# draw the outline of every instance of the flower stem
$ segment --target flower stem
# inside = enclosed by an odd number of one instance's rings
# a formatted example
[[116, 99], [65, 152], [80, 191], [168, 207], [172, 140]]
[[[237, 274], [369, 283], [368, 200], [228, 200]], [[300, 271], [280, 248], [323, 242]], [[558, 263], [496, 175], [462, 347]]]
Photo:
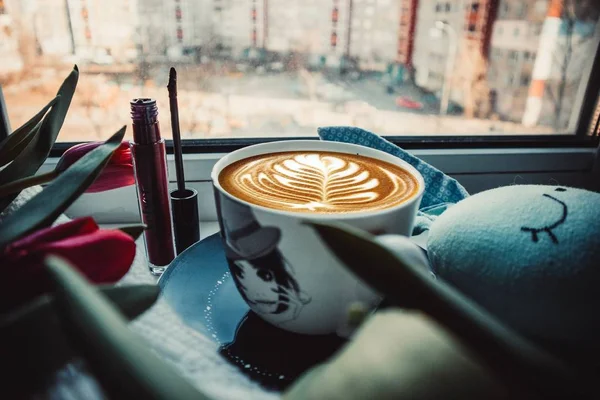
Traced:
[[37, 185], [43, 184], [51, 181], [56, 178], [60, 174], [54, 170], [43, 174], [35, 175], [20, 179], [6, 184], [0, 187], [0, 198], [19, 192], [26, 188]]

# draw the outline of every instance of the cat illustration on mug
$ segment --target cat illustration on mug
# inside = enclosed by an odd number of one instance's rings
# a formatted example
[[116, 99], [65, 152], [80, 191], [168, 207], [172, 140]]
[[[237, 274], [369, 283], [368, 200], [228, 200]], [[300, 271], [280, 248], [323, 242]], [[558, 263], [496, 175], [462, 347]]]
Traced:
[[221, 196], [218, 202], [218, 207], [229, 208], [236, 211], [229, 214], [236, 217], [221, 221], [221, 231], [225, 239], [225, 250], [232, 275], [237, 288], [244, 299], [257, 314], [266, 315], [278, 325], [296, 319], [304, 306], [310, 302], [311, 298], [301, 290], [294, 276], [293, 268], [281, 253], [277, 246], [281, 238], [281, 232], [279, 228], [268, 226], [261, 226], [254, 216], [250, 208]]

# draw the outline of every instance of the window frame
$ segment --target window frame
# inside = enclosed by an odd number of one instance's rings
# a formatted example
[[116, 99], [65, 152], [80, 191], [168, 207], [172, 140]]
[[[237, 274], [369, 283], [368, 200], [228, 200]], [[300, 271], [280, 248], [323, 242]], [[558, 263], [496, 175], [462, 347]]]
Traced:
[[[596, 126], [595, 137], [588, 134], [598, 102], [600, 90], [600, 45], [598, 41], [600, 26], [598, 22], [595, 35], [596, 49], [592, 62], [586, 65], [578, 94], [572, 107], [578, 111], [577, 118], [573, 118], [568, 134], [535, 135], [496, 135], [466, 136], [447, 135], [405, 136], [385, 136], [392, 142], [456, 178], [472, 193], [498, 186], [519, 183], [551, 183], [594, 188], [600, 191], [600, 139]], [[258, 143], [299, 139], [308, 140], [319, 140], [315, 137], [268, 137], [213, 139], [184, 139], [183, 147], [187, 184], [199, 191], [200, 218], [203, 222], [216, 220], [210, 177], [212, 166], [226, 153]], [[129, 187], [96, 194], [84, 194], [70, 209], [67, 214], [71, 217], [91, 215], [100, 223], [118, 223], [139, 221], [139, 211], [135, 187]], [[44, 172], [53, 168], [64, 151], [78, 142], [60, 142], [55, 144], [49, 158], [39, 172]], [[172, 140], [167, 140], [169, 178], [170, 186], [175, 187], [175, 173]], [[537, 56], [533, 52], [532, 61]]]
[[[582, 137], [570, 134], [562, 135], [528, 135], [524, 137], [514, 136], [452, 136], [432, 135], [424, 137], [414, 136], [384, 136], [384, 138], [406, 150], [425, 150], [448, 149], [460, 150], [477, 149], [536, 149], [540, 148], [547, 149], [570, 148], [594, 148], [600, 146], [600, 136], [586, 136]], [[270, 137], [260, 138], [197, 139], [185, 139], [182, 143], [182, 154], [225, 154], [252, 145], [269, 142], [297, 140], [319, 140], [318, 137], [299, 136], [275, 138]], [[50, 157], [59, 158], [65, 150], [81, 142], [58, 142], [51, 151]], [[173, 154], [173, 140], [166, 140], [167, 154]]]
[[[459, 180], [471, 194], [496, 187], [515, 184], [558, 184], [585, 188], [600, 191], [600, 136], [588, 136], [598, 102], [600, 83], [600, 57], [596, 54], [585, 89], [580, 91], [581, 95], [577, 125], [574, 134], [527, 136], [399, 136], [385, 137], [390, 141]], [[210, 178], [210, 173], [215, 163], [225, 154], [243, 147], [264, 142], [299, 139], [319, 140], [315, 137], [288, 138], [245, 138], [184, 140], [183, 147], [187, 186], [199, 192], [199, 211], [202, 224], [216, 221], [216, 212]], [[67, 215], [72, 218], [91, 215], [100, 223], [126, 223], [139, 221], [139, 210], [135, 188], [131, 186], [97, 194], [82, 195], [67, 211]], [[74, 143], [57, 143], [51, 153], [51, 157], [39, 172], [44, 172], [53, 168], [62, 152]], [[176, 184], [172, 141], [167, 140], [169, 185], [174, 189]]]
[[[387, 140], [407, 150], [424, 149], [422, 150], [445, 149], [487, 149], [491, 148], [506, 149], [551, 148], [594, 148], [600, 146], [600, 139], [597, 128], [595, 136], [590, 136], [589, 133], [596, 108], [600, 106], [600, 47], [599, 45], [590, 71], [588, 81], [582, 94], [576, 128], [574, 133], [539, 135], [483, 135], [477, 136], [469, 135], [459, 136], [455, 135], [393, 136], [384, 136]], [[186, 139], [182, 141], [182, 150], [184, 154], [227, 153], [248, 146], [260, 143], [277, 141], [298, 140], [318, 140], [318, 137], [262, 137], [240, 138], [206, 139]], [[51, 152], [51, 157], [60, 157], [65, 150], [79, 142], [57, 142]], [[173, 154], [173, 140], [166, 140], [167, 154]]]

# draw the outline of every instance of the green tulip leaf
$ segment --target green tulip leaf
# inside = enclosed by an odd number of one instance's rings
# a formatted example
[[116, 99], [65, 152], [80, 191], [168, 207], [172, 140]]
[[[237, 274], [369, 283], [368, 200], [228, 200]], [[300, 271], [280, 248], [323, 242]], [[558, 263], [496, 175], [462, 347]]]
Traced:
[[[11, 345], [5, 346], [1, 353], [2, 363], [11, 367], [4, 370], [4, 377], [6, 384], [3, 388], [5, 394], [14, 392], [16, 396], [8, 396], [15, 399], [22, 392], [22, 377], [27, 376], [28, 385], [36, 386], [42, 384], [47, 380], [50, 373], [57, 370], [63, 366], [76, 355], [69, 343], [60, 324], [56, 311], [52, 294], [47, 294], [39, 297], [26, 305], [0, 317], [0, 342]], [[97, 287], [109, 300], [128, 320], [132, 320], [152, 306], [157, 300], [159, 293], [159, 288], [155, 285], [122, 286], [118, 287], [106, 285]]]
[[551, 397], [560, 394], [568, 397], [577, 391], [585, 395], [593, 391], [584, 379], [585, 374], [568, 367], [562, 362], [532, 344], [503, 324], [485, 310], [440, 279], [435, 280], [423, 266], [408, 261], [410, 257], [391, 250], [375, 241], [373, 237], [355, 228], [339, 224], [315, 222], [307, 222], [318, 234], [325, 243], [347, 268], [397, 306], [417, 309], [427, 314], [451, 332], [491, 370], [509, 386]]
[[14, 160], [39, 132], [41, 125], [41, 121], [48, 111], [58, 100], [59, 95], [52, 100], [33, 117], [7, 137], [0, 143], [0, 167], [2, 167]]
[[209, 399], [152, 353], [139, 337], [129, 330], [126, 321], [94, 287], [88, 284], [82, 276], [63, 259], [52, 256], [46, 259], [47, 270], [54, 285], [57, 311], [69, 340], [83, 355], [95, 376], [106, 391], [109, 398], [126, 399], [154, 399], [200, 400]]
[[[76, 65], [73, 70], [65, 80], [59, 89], [57, 94], [58, 100], [42, 120], [39, 131], [10, 164], [0, 171], [0, 186], [16, 180], [35, 174], [48, 157], [51, 149], [55, 142], [63, 123], [75, 91], [79, 75], [78, 67]], [[18, 192], [14, 194], [0, 199], [0, 210], [4, 209], [18, 196]]]
[[135, 241], [136, 240], [140, 237], [145, 230], [147, 228], [145, 224], [134, 224], [132, 225], [128, 225], [119, 227], [118, 230], [119, 230], [128, 235]]
[[[110, 302], [114, 304], [127, 319], [132, 320], [152, 306], [156, 301], [160, 292], [160, 288], [156, 285], [141, 284], [128, 286], [98, 285], [97, 287], [100, 292], [107, 297]], [[47, 294], [39, 297], [18, 309], [11, 312], [0, 317], [0, 337], [4, 338], [9, 327], [16, 327], [17, 331], [25, 333], [29, 328], [17, 328], [20, 326], [27, 326], [31, 323], [46, 325], [40, 321], [50, 322], [55, 312], [53, 304], [54, 300], [51, 294]], [[35, 328], [31, 331], [37, 331]]]
[[36, 230], [50, 225], [91, 185], [110, 159], [113, 153], [120, 145], [126, 130], [126, 125], [103, 144], [86, 154], [55, 179], [40, 193], [31, 199], [20, 208], [5, 218], [0, 226], [0, 250], [13, 241]]

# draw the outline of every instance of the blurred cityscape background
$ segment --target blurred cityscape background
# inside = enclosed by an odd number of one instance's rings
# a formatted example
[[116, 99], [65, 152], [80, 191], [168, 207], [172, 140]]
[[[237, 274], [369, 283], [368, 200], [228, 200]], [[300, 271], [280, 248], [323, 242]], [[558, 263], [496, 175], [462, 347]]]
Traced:
[[166, 85], [170, 65], [178, 68], [181, 129], [184, 138], [205, 138], [315, 135], [319, 125], [356, 125], [385, 135], [444, 135], [550, 134], [567, 132], [577, 119], [579, 98], [586, 85], [586, 71], [597, 51], [600, 4], [598, 0], [251, 0], [0, 0], [0, 81], [13, 130], [28, 119], [51, 98], [74, 63], [81, 71], [79, 86], [59, 140], [66, 141], [103, 139], [129, 121], [129, 101], [136, 97], [156, 97], [163, 117], [160, 121], [167, 138], [170, 134]]

